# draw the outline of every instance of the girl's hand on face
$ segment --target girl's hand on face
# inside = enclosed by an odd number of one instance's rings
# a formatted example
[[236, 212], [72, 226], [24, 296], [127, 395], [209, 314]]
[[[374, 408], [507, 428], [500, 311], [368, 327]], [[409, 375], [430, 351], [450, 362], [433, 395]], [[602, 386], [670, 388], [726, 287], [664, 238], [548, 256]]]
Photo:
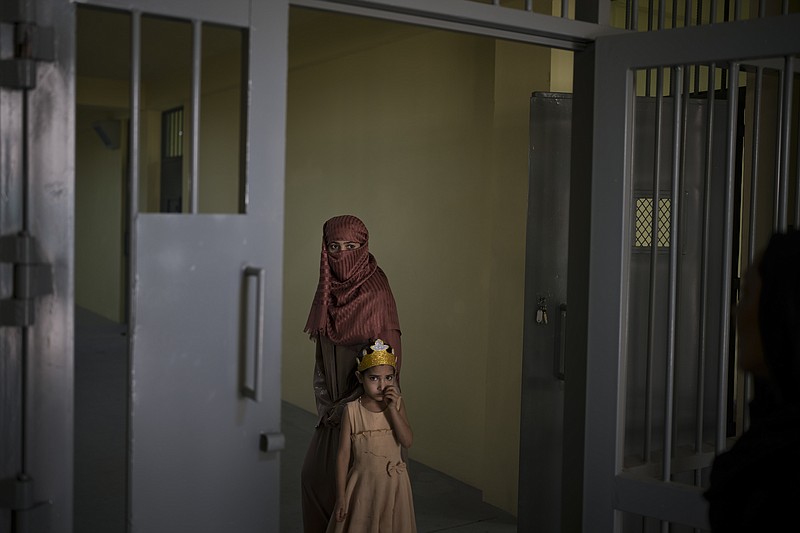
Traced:
[[394, 408], [399, 411], [402, 398], [394, 384], [385, 388], [383, 392], [384, 396], [384, 399], [388, 405]]

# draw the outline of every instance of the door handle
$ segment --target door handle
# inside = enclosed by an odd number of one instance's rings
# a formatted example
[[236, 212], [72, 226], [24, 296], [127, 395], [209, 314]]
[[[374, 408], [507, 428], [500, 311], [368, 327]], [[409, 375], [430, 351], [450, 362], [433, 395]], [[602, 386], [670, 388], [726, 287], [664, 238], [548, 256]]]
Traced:
[[256, 402], [261, 402], [261, 370], [263, 361], [264, 347], [264, 300], [265, 272], [264, 268], [248, 266], [244, 271], [245, 278], [252, 277], [256, 278], [256, 307], [255, 328], [254, 360], [252, 382], [252, 387], [245, 383], [241, 387], [241, 392], [242, 396], [249, 398]]
[[285, 447], [285, 436], [281, 433], [261, 433], [259, 439], [259, 448], [261, 452], [268, 453], [277, 452], [283, 450]]

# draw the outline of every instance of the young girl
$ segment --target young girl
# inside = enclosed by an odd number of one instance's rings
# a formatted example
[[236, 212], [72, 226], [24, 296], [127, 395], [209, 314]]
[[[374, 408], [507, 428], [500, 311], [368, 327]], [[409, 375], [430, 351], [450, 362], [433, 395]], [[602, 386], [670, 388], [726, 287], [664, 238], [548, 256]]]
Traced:
[[371, 347], [362, 350], [355, 375], [363, 386], [364, 394], [346, 405], [341, 422], [340, 439], [336, 465], [336, 502], [334, 514], [328, 525], [328, 533], [350, 532], [365, 533], [374, 532], [415, 533], [416, 529], [410, 480], [401, 456], [401, 447], [409, 448], [414, 440], [399, 390], [396, 385], [396, 357], [389, 346], [379, 339]]

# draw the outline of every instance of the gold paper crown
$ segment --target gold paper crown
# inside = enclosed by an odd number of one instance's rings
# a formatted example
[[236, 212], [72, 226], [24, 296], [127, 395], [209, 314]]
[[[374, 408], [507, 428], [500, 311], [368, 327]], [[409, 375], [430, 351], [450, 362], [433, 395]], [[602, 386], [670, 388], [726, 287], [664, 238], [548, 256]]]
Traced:
[[372, 367], [382, 365], [389, 365], [396, 368], [396, 356], [392, 353], [388, 351], [391, 348], [380, 339], [377, 339], [374, 344], [369, 347], [374, 351], [364, 355], [359, 362], [357, 369], [360, 372]]

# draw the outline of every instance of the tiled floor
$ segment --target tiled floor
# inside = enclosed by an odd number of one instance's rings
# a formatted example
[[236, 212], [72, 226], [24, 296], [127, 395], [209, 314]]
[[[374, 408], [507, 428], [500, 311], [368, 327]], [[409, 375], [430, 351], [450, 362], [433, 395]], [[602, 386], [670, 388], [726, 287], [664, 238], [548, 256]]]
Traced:
[[[124, 328], [104, 320], [96, 315], [80, 310], [76, 313], [75, 405], [75, 494], [74, 533], [125, 533], [126, 441], [126, 420], [127, 342]], [[439, 532], [470, 533], [516, 532], [515, 517], [482, 502], [478, 491], [450, 477], [417, 462], [410, 461], [410, 471], [419, 533]], [[285, 402], [282, 406], [282, 429], [286, 438], [286, 448], [281, 454], [281, 533], [302, 532], [300, 504], [300, 469], [315, 422], [313, 414]]]

